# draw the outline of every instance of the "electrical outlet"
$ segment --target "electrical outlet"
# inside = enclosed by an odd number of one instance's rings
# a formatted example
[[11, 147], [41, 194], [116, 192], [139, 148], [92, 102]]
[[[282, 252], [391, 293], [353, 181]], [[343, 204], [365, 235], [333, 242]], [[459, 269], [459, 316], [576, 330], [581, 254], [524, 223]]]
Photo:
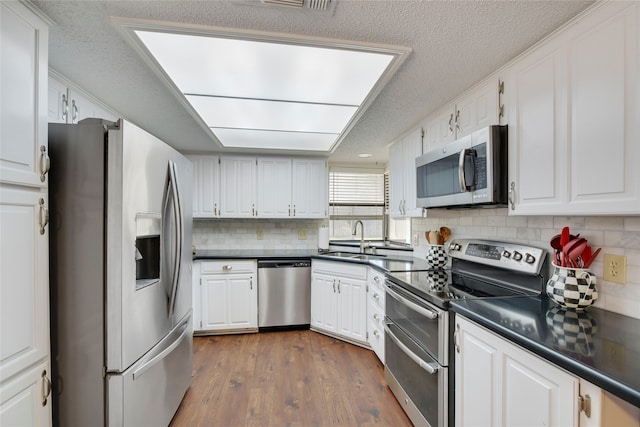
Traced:
[[419, 244], [419, 236], [416, 232], [413, 236], [413, 246], [418, 246]]
[[299, 230], [298, 233], [298, 239], [301, 240], [306, 240], [307, 238], [307, 231], [305, 230]]
[[262, 229], [258, 229], [256, 232], [256, 239], [259, 240], [263, 240], [264, 236], [263, 230]]
[[622, 284], [626, 284], [626, 267], [627, 257], [620, 255], [604, 254], [604, 280], [606, 281], [618, 283]]

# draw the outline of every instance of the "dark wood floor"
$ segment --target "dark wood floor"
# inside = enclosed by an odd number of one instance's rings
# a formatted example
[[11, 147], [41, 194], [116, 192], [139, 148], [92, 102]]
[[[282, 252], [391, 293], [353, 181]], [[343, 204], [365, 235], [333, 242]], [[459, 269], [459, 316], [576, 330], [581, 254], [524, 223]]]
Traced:
[[216, 426], [367, 426], [371, 425], [400, 427], [412, 425], [386, 385], [383, 376], [383, 367], [373, 352], [308, 330], [296, 330], [237, 335], [194, 337], [194, 371], [193, 382], [171, 423], [171, 427]]

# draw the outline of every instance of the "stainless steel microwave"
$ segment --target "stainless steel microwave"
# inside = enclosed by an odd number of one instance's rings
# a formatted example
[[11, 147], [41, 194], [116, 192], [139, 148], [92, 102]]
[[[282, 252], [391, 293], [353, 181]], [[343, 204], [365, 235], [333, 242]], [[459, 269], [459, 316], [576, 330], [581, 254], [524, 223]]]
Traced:
[[417, 186], [417, 206], [428, 208], [468, 207], [486, 205], [507, 205], [508, 186], [507, 126], [496, 126], [485, 127], [467, 136], [428, 152], [416, 158]]

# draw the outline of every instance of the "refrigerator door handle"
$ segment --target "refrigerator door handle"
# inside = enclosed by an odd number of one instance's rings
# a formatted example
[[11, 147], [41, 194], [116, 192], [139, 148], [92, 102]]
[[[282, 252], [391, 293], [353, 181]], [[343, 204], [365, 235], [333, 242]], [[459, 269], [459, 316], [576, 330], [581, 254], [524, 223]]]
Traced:
[[167, 347], [158, 349], [158, 353], [149, 355], [148, 354], [149, 360], [133, 371], [133, 379], [139, 378], [147, 371], [159, 362], [161, 361], [179, 345], [190, 331], [188, 326], [191, 321], [191, 316], [188, 316], [179, 327], [178, 330], [182, 329], [182, 331], [177, 339], [170, 343]]
[[177, 288], [179, 284], [181, 264], [183, 240], [183, 224], [181, 203], [177, 180], [176, 165], [174, 161], [169, 161], [169, 189], [172, 194], [172, 205], [174, 216], [176, 222], [175, 227], [175, 249], [173, 265], [173, 270], [172, 285], [169, 297], [169, 316], [172, 316], [174, 312], [177, 292]]

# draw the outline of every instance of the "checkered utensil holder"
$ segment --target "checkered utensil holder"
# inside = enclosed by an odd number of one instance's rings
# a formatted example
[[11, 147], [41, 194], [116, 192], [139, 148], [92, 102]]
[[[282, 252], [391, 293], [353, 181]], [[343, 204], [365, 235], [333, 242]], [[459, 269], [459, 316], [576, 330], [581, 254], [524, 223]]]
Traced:
[[561, 267], [554, 265], [554, 273], [547, 283], [546, 288], [547, 295], [561, 306], [565, 308], [581, 311], [588, 307], [599, 297], [595, 287], [596, 283], [596, 276], [585, 269]]
[[448, 256], [443, 245], [431, 245], [428, 250], [426, 259], [429, 264], [433, 267], [442, 267], [446, 264], [448, 260]]

